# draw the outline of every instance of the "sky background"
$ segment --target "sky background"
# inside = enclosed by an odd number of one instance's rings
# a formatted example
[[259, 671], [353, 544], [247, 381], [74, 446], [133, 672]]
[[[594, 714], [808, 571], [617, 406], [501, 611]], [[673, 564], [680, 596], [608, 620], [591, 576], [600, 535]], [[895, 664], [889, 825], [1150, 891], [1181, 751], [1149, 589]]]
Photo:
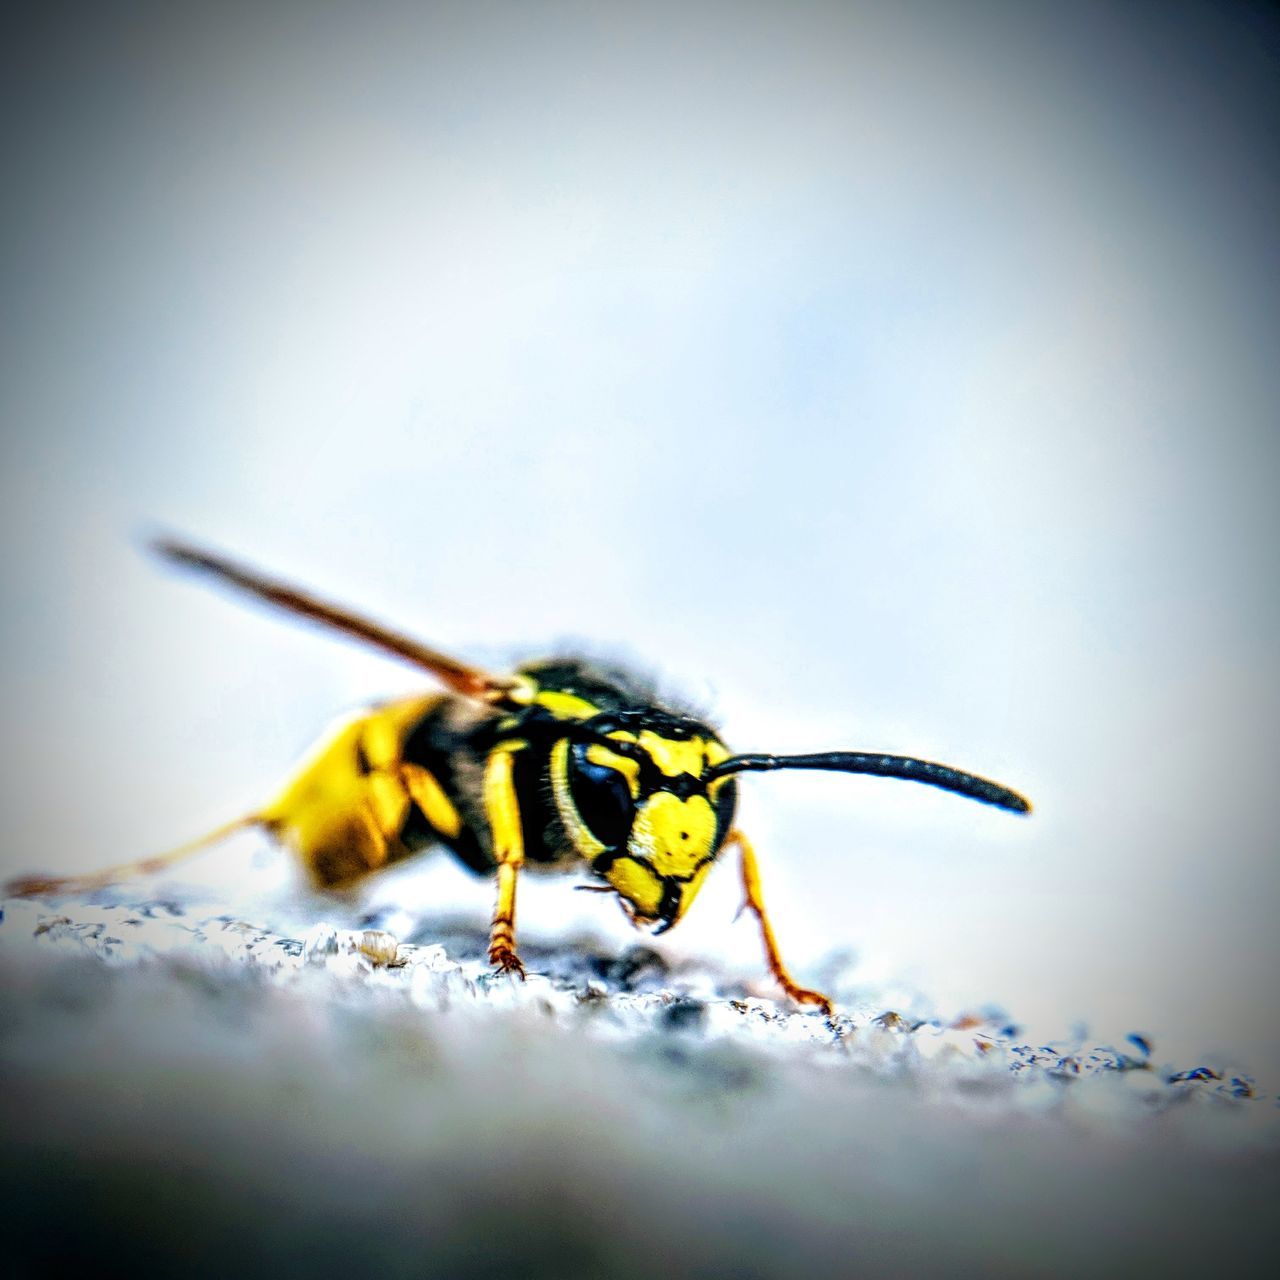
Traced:
[[[228, 551], [496, 667], [564, 644], [633, 659], [711, 714], [736, 750], [882, 749], [937, 758], [1022, 788], [1038, 806], [1027, 821], [901, 782], [781, 774], [744, 779], [740, 819], [756, 841], [783, 949], [804, 981], [835, 948], [856, 949], [868, 978], [916, 981], [947, 1011], [996, 1001], [1046, 1034], [1147, 1032], [1172, 1054], [1233, 1053], [1259, 1071], [1280, 1066], [1276, 641], [1278, 315], [1277, 23], [1260, 5], [467, 5], [49, 5], [5, 38], [0, 383], [4, 870], [87, 867], [161, 849], [266, 798], [337, 712], [422, 687], [415, 672], [268, 617], [160, 569], [138, 551], [147, 530], [171, 529]], [[663, 947], [759, 973], [759, 946], [726, 866]], [[522, 890], [522, 928], [545, 934], [584, 920], [620, 945], [634, 938], [611, 904], [554, 880]], [[489, 890], [437, 858], [393, 889], [488, 916]], [[254, 859], [240, 845], [212, 873], [243, 875]]]

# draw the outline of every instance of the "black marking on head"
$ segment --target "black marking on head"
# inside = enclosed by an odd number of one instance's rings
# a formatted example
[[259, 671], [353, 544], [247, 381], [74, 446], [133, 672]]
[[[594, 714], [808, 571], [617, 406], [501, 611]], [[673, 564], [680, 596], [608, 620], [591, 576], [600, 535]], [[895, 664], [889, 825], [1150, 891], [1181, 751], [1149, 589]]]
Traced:
[[707, 796], [710, 778], [705, 770], [701, 774], [683, 773], [671, 775], [662, 770], [648, 749], [635, 742], [609, 737], [611, 733], [621, 730], [638, 734], [647, 730], [666, 738], [681, 741], [697, 738], [711, 739], [715, 736], [708, 727], [699, 722], [673, 718], [660, 721], [648, 713], [634, 715], [608, 714], [595, 716], [573, 728], [574, 741], [598, 745], [635, 763], [637, 770], [637, 806], [658, 792], [670, 792], [683, 801], [698, 795]]
[[716, 828], [712, 848], [717, 851], [721, 848], [731, 829], [736, 812], [737, 794], [737, 785], [735, 780], [731, 778], [722, 782], [712, 802], [716, 818]]
[[619, 857], [623, 856], [623, 850], [616, 848], [607, 848], [592, 860], [591, 868], [594, 873], [603, 876], [607, 874]]
[[664, 924], [657, 932], [664, 932], [674, 925], [679, 916], [683, 891], [683, 884], [673, 877], [662, 877], [662, 894], [658, 908], [658, 915]]
[[679, 774], [673, 777], [660, 772], [650, 791], [669, 791], [681, 800], [687, 800], [694, 795], [707, 795], [707, 783], [701, 778], [687, 773]]

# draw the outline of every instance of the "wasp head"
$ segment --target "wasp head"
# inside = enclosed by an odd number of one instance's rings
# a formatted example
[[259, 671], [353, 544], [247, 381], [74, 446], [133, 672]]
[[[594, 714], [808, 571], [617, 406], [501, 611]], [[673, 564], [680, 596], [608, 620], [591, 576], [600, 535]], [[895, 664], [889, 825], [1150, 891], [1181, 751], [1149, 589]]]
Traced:
[[551, 773], [557, 809], [576, 850], [617, 895], [635, 925], [655, 925], [660, 933], [673, 926], [692, 902], [731, 827], [736, 801], [736, 785], [732, 778], [708, 778], [709, 771], [728, 757], [728, 751], [709, 729], [695, 722], [674, 719], [647, 726], [608, 728], [581, 740], [561, 739], [552, 754]]

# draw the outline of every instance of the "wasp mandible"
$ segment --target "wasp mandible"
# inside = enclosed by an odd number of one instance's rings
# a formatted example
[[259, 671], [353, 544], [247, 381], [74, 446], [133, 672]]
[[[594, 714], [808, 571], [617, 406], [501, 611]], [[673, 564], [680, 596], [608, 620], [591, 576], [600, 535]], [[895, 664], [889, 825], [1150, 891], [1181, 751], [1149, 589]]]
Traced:
[[168, 853], [82, 877], [25, 877], [6, 888], [25, 895], [99, 886], [135, 874], [158, 871], [246, 827], [257, 827], [294, 851], [318, 888], [340, 889], [432, 845], [444, 846], [471, 871], [497, 879], [488, 955], [497, 969], [524, 976], [515, 935], [517, 883], [522, 869], [587, 870], [600, 891], [614, 893], [633, 924], [663, 933], [682, 919], [721, 852], [737, 849], [745, 908], [757, 917], [769, 971], [792, 1000], [832, 1012], [827, 996], [797, 984], [784, 964], [765, 906], [752, 843], [734, 824], [739, 773], [803, 768], [919, 781], [1021, 814], [1031, 811], [1029, 801], [1005, 786], [945, 765], [905, 756], [843, 751], [788, 756], [732, 753], [712, 726], [665, 705], [635, 676], [569, 656], [528, 663], [508, 675], [492, 675], [343, 609], [204, 550], [166, 539], [153, 545], [162, 558], [239, 589], [273, 606], [347, 634], [432, 673], [448, 691], [378, 704], [342, 727], [269, 804]]

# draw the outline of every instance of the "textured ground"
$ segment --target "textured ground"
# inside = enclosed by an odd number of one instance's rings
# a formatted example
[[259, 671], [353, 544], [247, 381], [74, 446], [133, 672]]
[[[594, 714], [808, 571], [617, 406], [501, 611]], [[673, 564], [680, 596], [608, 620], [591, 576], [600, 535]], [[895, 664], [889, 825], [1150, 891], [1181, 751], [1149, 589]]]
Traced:
[[759, 1276], [850, 1274], [1188, 1274], [1208, 1266], [1268, 1274], [1280, 1236], [1272, 1220], [1280, 1184], [1280, 1108], [1270, 1083], [1212, 1063], [1167, 1063], [1139, 1037], [1119, 1046], [1026, 1043], [1004, 1018], [973, 1015], [946, 1026], [918, 1005], [898, 1008], [832, 974], [841, 1012], [831, 1019], [757, 999], [702, 965], [671, 972], [652, 950], [606, 954], [588, 940], [524, 949], [529, 981], [490, 975], [475, 925], [421, 921], [409, 940], [321, 923], [267, 928], [209, 901], [152, 899], [119, 890], [86, 899], [6, 902], [0, 932], [0, 1066], [4, 1074], [6, 1253], [15, 1275], [36, 1274], [54, 1263], [131, 1264], [147, 1274], [342, 1274], [375, 1267], [379, 1276], [727, 1274]]

